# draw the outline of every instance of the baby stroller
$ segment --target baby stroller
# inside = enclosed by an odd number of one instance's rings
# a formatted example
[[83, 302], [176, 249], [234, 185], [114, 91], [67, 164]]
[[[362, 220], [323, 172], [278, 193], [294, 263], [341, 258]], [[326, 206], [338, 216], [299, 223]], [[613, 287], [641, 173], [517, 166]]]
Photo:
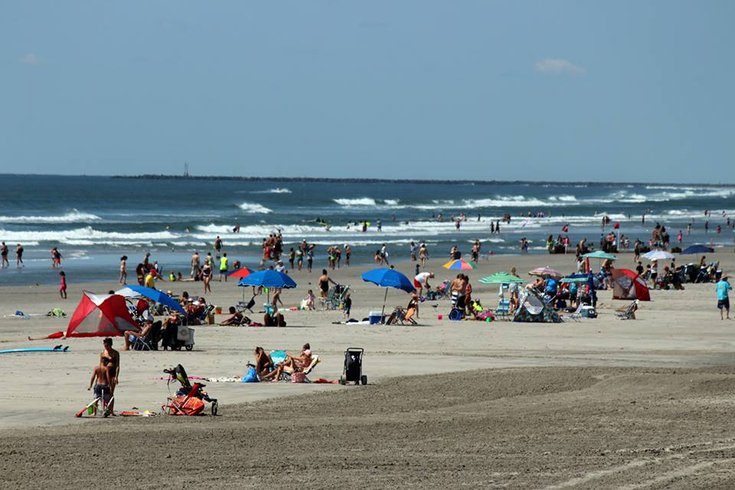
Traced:
[[170, 376], [168, 383], [175, 379], [179, 381], [181, 386], [174, 397], [168, 397], [166, 402], [162, 407], [162, 412], [171, 415], [183, 415], [190, 416], [201, 415], [205, 407], [204, 401], [211, 403], [211, 414], [216, 417], [218, 410], [218, 401], [209, 397], [207, 393], [203, 389], [206, 385], [199, 383], [191, 384], [185, 370], [180, 363], [175, 367], [162, 371]]
[[362, 374], [362, 359], [364, 352], [364, 348], [355, 348], [349, 347], [345, 352], [345, 359], [343, 373], [339, 380], [340, 384], [345, 385], [349, 382], [354, 382], [356, 386], [360, 384], [367, 385], [367, 376]]
[[342, 309], [344, 299], [349, 289], [349, 286], [342, 285], [337, 285], [333, 286], [328, 292], [328, 295], [325, 301], [325, 307], [330, 310], [335, 310]]

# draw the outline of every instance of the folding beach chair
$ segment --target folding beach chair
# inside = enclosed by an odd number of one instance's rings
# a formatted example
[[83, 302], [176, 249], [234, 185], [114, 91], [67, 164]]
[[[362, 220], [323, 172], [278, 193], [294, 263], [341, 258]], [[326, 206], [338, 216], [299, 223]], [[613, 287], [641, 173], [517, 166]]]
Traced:
[[501, 318], [509, 319], [510, 315], [510, 299], [500, 299], [497, 307], [494, 311], [495, 318]]
[[630, 304], [623, 308], [616, 310], [616, 317], [622, 320], [636, 319], [635, 313], [638, 308], [638, 300], [636, 299], [631, 302]]

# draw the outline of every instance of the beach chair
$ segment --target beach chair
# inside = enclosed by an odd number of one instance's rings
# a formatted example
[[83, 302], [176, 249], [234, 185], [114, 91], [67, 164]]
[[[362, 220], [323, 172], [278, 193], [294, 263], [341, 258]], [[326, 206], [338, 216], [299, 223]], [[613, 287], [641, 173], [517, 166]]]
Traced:
[[148, 333], [145, 337], [135, 337], [130, 346], [131, 350], [143, 351], [158, 350], [158, 344], [161, 339], [162, 321], [155, 321]]
[[497, 307], [493, 312], [496, 318], [500, 318], [509, 319], [510, 317], [510, 299], [500, 299]]
[[636, 299], [631, 302], [630, 304], [623, 308], [618, 309], [615, 313], [617, 318], [623, 320], [636, 319], [635, 313], [638, 308], [638, 300]]
[[576, 310], [561, 318], [568, 318], [574, 321], [580, 322], [579, 321], [581, 320], [582, 316], [582, 310], [585, 305], [580, 301], [578, 306]]

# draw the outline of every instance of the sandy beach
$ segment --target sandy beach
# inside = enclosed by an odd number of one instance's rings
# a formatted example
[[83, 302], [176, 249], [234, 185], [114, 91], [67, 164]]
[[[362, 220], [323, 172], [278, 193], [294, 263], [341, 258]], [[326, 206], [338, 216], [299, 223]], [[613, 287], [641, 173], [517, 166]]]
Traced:
[[[101, 350], [100, 338], [29, 342], [25, 339], [65, 329], [67, 320], [43, 316], [55, 306], [71, 314], [84, 288], [102, 293], [118, 287], [113, 277], [109, 283], [71, 284], [68, 301], [59, 300], [54, 286], [0, 287], [0, 348], [71, 345], [69, 353], [0, 354], [0, 367], [5, 385], [0, 407], [0, 470], [12, 487], [79, 486], [99, 482], [98, 466], [102, 463], [117, 487], [173, 487], [192, 481], [209, 488], [236, 488], [283, 484], [304, 484], [318, 488], [347, 486], [351, 481], [370, 488], [483, 486], [607, 488], [611, 487], [726, 488], [735, 483], [735, 433], [729, 420], [735, 389], [733, 321], [719, 321], [713, 284], [686, 284], [684, 291], [652, 291], [652, 302], [642, 304], [636, 321], [620, 321], [613, 313], [626, 302], [612, 300], [610, 291], [599, 292], [598, 318], [555, 324], [521, 324], [510, 322], [448, 322], [449, 301], [423, 302], [418, 326], [334, 325], [344, 317], [337, 311], [288, 311], [286, 328], [199, 326], [193, 352], [123, 352], [116, 409], [159, 410], [169, 392], [161, 370], [181, 362], [191, 375], [207, 377], [243, 376], [255, 346], [296, 351], [307, 341], [322, 360], [311, 377], [339, 378], [346, 347], [365, 348], [364, 373], [369, 377], [369, 386], [268, 383], [209, 383], [208, 392], [220, 400], [220, 416], [195, 418], [152, 417], [79, 420], [72, 415], [88, 401], [87, 382]], [[487, 307], [497, 303], [497, 286], [481, 286], [478, 278], [515, 266], [520, 273], [545, 264], [568, 273], [574, 269], [573, 255], [492, 256], [469, 273], [475, 293]], [[354, 319], [381, 307], [384, 291], [359, 279], [364, 267], [341, 268], [329, 276], [352, 289]], [[299, 286], [282, 294], [286, 306], [296, 306], [319, 277], [317, 271], [291, 273]], [[243, 291], [231, 283], [214, 283], [207, 300], [225, 308], [241, 299]], [[201, 283], [160, 283], [159, 288], [201, 294]], [[735, 257], [731, 252], [711, 254], [725, 272], [734, 271]], [[440, 268], [443, 260], [434, 257], [426, 269], [437, 273], [436, 283], [455, 274]], [[390, 290], [387, 309], [409, 302], [405, 292]], [[632, 267], [632, 254], [621, 254], [618, 267]], [[414, 265], [403, 261], [396, 267], [412, 277]], [[18, 309], [31, 315], [30, 320], [9, 317]]]

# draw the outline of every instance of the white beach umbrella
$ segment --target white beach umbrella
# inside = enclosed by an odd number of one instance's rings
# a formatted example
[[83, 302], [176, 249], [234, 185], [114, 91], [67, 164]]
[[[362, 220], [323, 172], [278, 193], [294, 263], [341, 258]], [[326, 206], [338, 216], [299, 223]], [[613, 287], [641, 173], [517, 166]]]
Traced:
[[659, 250], [655, 250], [647, 253], [642, 256], [650, 261], [667, 260], [675, 259], [675, 255], [665, 251]]

